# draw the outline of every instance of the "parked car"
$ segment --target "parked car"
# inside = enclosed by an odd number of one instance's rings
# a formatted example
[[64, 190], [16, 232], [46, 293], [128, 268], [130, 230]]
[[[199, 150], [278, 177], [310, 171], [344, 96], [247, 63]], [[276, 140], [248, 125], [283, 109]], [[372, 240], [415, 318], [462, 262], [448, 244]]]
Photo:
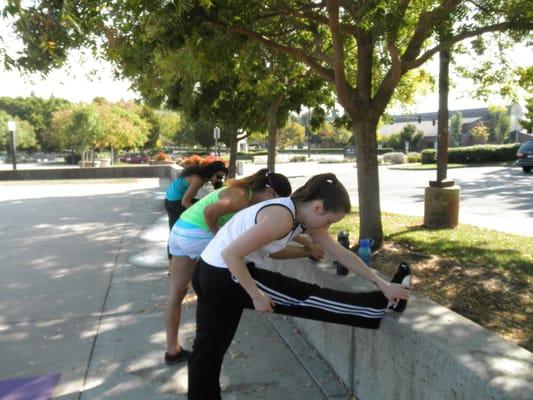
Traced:
[[533, 141], [525, 141], [519, 148], [517, 152], [517, 164], [522, 167], [524, 172], [530, 172], [533, 167]]
[[129, 153], [131, 154], [126, 154], [120, 157], [119, 156], [119, 161], [132, 164], [144, 164], [149, 162], [149, 156], [145, 153]]

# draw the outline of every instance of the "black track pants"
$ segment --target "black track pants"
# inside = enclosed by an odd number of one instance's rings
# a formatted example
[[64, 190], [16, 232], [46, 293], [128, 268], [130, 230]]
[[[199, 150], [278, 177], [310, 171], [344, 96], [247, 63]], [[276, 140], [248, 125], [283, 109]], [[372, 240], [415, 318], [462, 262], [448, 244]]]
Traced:
[[[233, 279], [228, 269], [212, 267], [200, 259], [194, 270], [193, 277], [193, 285], [198, 298], [196, 321], [196, 337], [191, 358], [189, 360], [189, 400], [220, 400], [219, 376], [224, 355], [232, 341], [244, 308], [254, 309], [251, 299], [241, 285]], [[261, 269], [249, 264], [249, 270], [258, 287], [273, 299], [276, 304], [273, 312], [281, 314], [372, 329], [377, 329], [384, 314], [388, 302], [381, 291], [358, 293], [343, 292], [327, 289], [273, 272]]]
[[181, 203], [181, 200], [177, 200], [173, 201], [165, 199], [165, 209], [168, 215], [169, 230], [172, 230], [172, 228], [181, 215], [186, 209]]

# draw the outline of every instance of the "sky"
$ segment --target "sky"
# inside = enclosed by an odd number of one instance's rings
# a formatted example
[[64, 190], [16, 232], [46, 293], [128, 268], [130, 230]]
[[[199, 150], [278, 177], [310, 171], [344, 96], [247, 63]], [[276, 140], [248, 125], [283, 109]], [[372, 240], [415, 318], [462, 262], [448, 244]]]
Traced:
[[38, 74], [22, 74], [17, 71], [10, 71], [0, 70], [0, 96], [7, 96], [11, 97], [35, 95], [39, 97], [48, 98], [52, 95], [57, 98], [63, 98], [73, 102], [91, 102], [93, 98], [99, 96], [104, 97], [111, 101], [126, 100], [132, 100], [141, 97], [134, 90], [130, 89], [131, 83], [123, 79], [116, 79], [113, 75], [113, 66], [108, 62], [101, 60], [97, 60], [87, 51], [75, 51], [69, 57], [69, 61], [65, 67], [51, 72], [45, 79]]
[[[11, 97], [35, 95], [39, 97], [48, 98], [52, 96], [66, 99], [73, 102], [90, 102], [96, 96], [104, 97], [111, 101], [139, 99], [140, 95], [130, 88], [131, 83], [124, 79], [115, 78], [113, 72], [113, 66], [104, 60], [96, 60], [88, 50], [83, 51], [79, 50], [71, 53], [65, 67], [54, 71], [44, 78], [38, 74], [24, 75], [16, 71], [4, 71], [0, 65], [0, 96], [7, 96]], [[474, 99], [468, 93], [471, 86], [470, 82], [456, 79], [455, 88], [451, 88], [449, 98], [449, 106], [451, 110], [485, 107], [489, 104], [505, 105], [506, 101], [496, 97], [491, 98], [488, 102]], [[438, 111], [438, 98], [436, 87], [434, 92], [426, 96], [420, 97], [416, 104], [408, 107], [408, 111], [412, 113], [420, 113]], [[20, 43], [9, 29], [7, 24], [1, 23], [0, 28], [0, 36], [5, 39], [4, 45], [12, 55], [21, 47]], [[531, 64], [533, 57], [532, 49], [522, 48], [515, 51], [513, 58], [521, 65]], [[436, 78], [438, 71], [438, 58], [435, 57], [423, 66]], [[405, 113], [404, 109], [396, 108], [389, 111], [393, 114]]]

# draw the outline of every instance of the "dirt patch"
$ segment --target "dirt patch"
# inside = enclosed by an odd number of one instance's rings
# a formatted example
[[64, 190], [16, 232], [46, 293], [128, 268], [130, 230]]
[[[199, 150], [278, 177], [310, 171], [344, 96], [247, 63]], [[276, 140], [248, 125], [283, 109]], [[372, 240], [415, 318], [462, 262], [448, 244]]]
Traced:
[[411, 265], [413, 272], [413, 291], [423, 295], [498, 334], [504, 338], [533, 352], [533, 316], [532, 297], [533, 291], [527, 280], [523, 281], [512, 277], [508, 273], [478, 265], [461, 264], [451, 260], [438, 257], [414, 252], [408, 248], [395, 244], [385, 244], [380, 250], [373, 254], [372, 258], [374, 267], [390, 276], [393, 275], [400, 261], [407, 261]]

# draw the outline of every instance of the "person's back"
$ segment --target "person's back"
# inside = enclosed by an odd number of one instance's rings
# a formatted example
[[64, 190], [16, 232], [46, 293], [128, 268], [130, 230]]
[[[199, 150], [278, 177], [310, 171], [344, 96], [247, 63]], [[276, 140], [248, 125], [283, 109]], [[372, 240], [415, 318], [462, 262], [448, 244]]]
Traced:
[[166, 193], [166, 199], [170, 201], [178, 201], [182, 199], [185, 193], [189, 187], [189, 183], [185, 177], [181, 175], [174, 179], [168, 187]]
[[[205, 219], [204, 212], [205, 208], [210, 205], [219, 201], [221, 192], [228, 189], [228, 187], [223, 187], [212, 192], [199, 200], [181, 214], [179, 222], [184, 222], [195, 226], [202, 229], [209, 230], [208, 226]], [[234, 214], [234, 212], [219, 216], [218, 222], [219, 226], [223, 226]], [[251, 192], [250, 197], [251, 199]]]
[[201, 254], [202, 259], [211, 265], [222, 268], [228, 268], [221, 254], [220, 249], [224, 249], [235, 240], [256, 224], [257, 214], [262, 210], [268, 207], [282, 207], [288, 210], [292, 217], [293, 221], [292, 229], [283, 236], [276, 240], [266, 244], [261, 248], [245, 256], [247, 261], [261, 262], [267, 256], [285, 248], [292, 239], [305, 231], [305, 226], [295, 223], [295, 216], [296, 210], [293, 200], [289, 197], [266, 200], [250, 206], [238, 212], [222, 227], [214, 238], [210, 242]]
[[167, 350], [164, 356], [165, 363], [169, 365], [181, 362], [187, 359], [189, 352], [179, 346], [178, 338], [179, 322], [181, 314], [181, 305], [191, 279], [193, 268], [200, 254], [220, 228], [238, 211], [250, 205], [282, 195], [289, 195], [291, 191], [290, 183], [286, 177], [280, 174], [270, 173], [267, 169], [263, 169], [250, 176], [237, 180], [231, 180], [226, 187], [217, 190], [203, 198], [183, 212], [171, 230], [169, 238], [169, 251], [171, 255], [169, 295], [165, 312], [165, 319], [167, 343]]

